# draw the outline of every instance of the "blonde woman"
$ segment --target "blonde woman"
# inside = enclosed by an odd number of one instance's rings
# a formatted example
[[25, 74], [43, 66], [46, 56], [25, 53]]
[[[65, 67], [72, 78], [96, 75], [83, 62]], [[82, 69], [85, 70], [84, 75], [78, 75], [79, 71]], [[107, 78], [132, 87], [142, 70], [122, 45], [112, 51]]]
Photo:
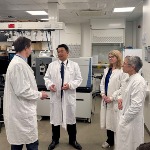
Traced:
[[114, 145], [114, 134], [116, 131], [117, 122], [117, 118], [118, 106], [117, 107], [118, 92], [124, 82], [127, 77], [127, 74], [123, 73], [122, 68], [121, 70], [122, 64], [122, 56], [120, 51], [116, 50], [111, 50], [108, 55], [109, 63], [109, 67], [108, 67], [104, 70], [104, 74], [102, 79], [101, 82], [100, 87], [102, 99], [101, 104], [100, 118], [100, 122], [101, 128], [105, 128], [107, 131], [107, 139], [102, 145], [103, 148], [107, 148]]

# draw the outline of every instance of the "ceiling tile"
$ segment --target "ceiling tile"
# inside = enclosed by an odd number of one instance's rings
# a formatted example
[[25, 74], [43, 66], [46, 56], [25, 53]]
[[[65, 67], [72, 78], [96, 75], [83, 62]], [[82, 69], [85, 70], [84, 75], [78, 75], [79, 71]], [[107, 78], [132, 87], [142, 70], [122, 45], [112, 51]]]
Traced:
[[[59, 13], [59, 21], [62, 21], [66, 23], [69, 22], [86, 22], [90, 20], [92, 18], [119, 18], [119, 17], [132, 20], [142, 15], [143, 0], [59, 0], [59, 5], [58, 3]], [[0, 16], [8, 17], [9, 16], [14, 16], [18, 19], [34, 20], [43, 18], [43, 16], [33, 16], [26, 13], [25, 11], [30, 10], [44, 10], [48, 12], [48, 1], [52, 1], [54, 0], [50, 0], [0, 0]], [[115, 6], [116, 7], [128, 7], [130, 6], [134, 6], [136, 7], [132, 13], [115, 13], [117, 14], [112, 13]], [[45, 18], [47, 17], [46, 15]], [[2, 17], [0, 19], [1, 20]]]

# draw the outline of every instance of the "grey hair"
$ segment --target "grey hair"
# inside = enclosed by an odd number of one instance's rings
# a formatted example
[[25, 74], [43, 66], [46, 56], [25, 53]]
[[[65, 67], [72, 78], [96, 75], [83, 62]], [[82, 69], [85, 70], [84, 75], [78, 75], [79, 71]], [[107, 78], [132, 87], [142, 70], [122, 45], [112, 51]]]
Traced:
[[127, 56], [125, 57], [127, 60], [128, 65], [134, 66], [135, 68], [136, 73], [137, 72], [142, 68], [143, 64], [141, 59], [139, 58], [141, 57], [135, 56]]

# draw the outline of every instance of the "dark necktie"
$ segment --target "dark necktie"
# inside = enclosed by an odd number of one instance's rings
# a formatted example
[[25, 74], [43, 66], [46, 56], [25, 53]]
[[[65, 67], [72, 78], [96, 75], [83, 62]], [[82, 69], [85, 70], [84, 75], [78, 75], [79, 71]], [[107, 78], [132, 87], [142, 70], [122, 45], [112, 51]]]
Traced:
[[[61, 66], [61, 73], [62, 85], [61, 87], [63, 87], [64, 79], [64, 63], [62, 61]], [[63, 91], [63, 90], [61, 90], [61, 97], [62, 99]]]

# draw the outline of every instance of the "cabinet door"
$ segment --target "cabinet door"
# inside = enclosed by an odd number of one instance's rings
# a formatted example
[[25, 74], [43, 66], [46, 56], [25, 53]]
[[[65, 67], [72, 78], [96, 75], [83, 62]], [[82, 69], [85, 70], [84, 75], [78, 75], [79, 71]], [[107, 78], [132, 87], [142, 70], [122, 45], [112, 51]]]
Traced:
[[91, 118], [92, 104], [92, 98], [91, 93], [77, 93], [77, 97], [76, 99], [77, 103], [76, 110], [76, 117], [79, 118], [88, 118], [86, 119]]

